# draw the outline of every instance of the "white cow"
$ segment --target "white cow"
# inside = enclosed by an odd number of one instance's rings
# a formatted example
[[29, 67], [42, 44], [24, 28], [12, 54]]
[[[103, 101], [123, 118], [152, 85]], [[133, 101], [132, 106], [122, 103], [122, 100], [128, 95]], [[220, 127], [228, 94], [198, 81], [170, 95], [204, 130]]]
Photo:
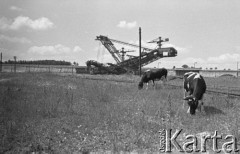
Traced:
[[[206, 92], [206, 84], [202, 76], [198, 73], [193, 72], [189, 72], [184, 74], [184, 88], [185, 92], [189, 92], [189, 95], [187, 96], [185, 96], [184, 100], [187, 100], [187, 102], [189, 106], [188, 112], [190, 112], [190, 114], [194, 115], [197, 108], [199, 107], [201, 112], [203, 105], [203, 101], [202, 101], [204, 93]], [[198, 106], [200, 105], [200, 107]], [[200, 104], [199, 103], [200, 101]]]

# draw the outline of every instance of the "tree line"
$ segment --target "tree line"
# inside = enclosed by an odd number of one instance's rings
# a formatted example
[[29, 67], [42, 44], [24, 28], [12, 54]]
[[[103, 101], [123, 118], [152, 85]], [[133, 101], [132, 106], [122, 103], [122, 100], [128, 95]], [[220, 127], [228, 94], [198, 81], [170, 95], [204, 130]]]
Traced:
[[[16, 64], [25, 64], [40, 65], [72, 65], [72, 64], [71, 62], [56, 60], [29, 60], [31, 61], [23, 60], [20, 60], [16, 61]], [[15, 61], [13, 60], [9, 60], [2, 63], [9, 64], [15, 64]], [[76, 62], [73, 63], [76, 64]]]

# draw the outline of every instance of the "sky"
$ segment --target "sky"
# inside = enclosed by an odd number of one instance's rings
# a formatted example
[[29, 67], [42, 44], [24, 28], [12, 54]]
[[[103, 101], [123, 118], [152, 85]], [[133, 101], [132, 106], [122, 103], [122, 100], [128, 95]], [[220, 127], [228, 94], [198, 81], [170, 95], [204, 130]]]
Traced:
[[[139, 27], [141, 27], [142, 33], [142, 44], [147, 47], [155, 49], [156, 44], [146, 43], [159, 37], [165, 38], [169, 38], [169, 42], [165, 42], [163, 47], [173, 47], [178, 50], [178, 55], [174, 57], [163, 58], [148, 65], [145, 67], [160, 67], [171, 68], [174, 66], [178, 68], [185, 64], [192, 66], [205, 68], [231, 69], [236, 70], [238, 61], [240, 62], [240, 0], [234, 0], [150, 0], [67, 0], [0, 0], [0, 51], [3, 55], [3, 61], [11, 59], [16, 55], [18, 60], [43, 60], [47, 59], [62, 60], [79, 63], [79, 65], [85, 65], [86, 60], [96, 60], [104, 63], [108, 62], [115, 63], [113, 58], [100, 42], [95, 40], [96, 36], [103, 35], [124, 42], [138, 44], [139, 36]], [[125, 48], [125, 50], [136, 50], [136, 52], [129, 53], [129, 55], [139, 55], [139, 48], [133, 48], [114, 43], [117, 49]]]

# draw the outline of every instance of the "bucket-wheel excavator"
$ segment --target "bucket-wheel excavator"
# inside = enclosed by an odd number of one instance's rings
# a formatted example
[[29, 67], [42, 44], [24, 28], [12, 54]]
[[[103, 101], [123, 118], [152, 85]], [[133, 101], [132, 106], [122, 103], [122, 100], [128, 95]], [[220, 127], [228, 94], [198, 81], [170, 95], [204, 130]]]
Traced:
[[[87, 68], [91, 75], [92, 74], [122, 74], [128, 72], [132, 72], [136, 73], [138, 71], [139, 67], [139, 60], [140, 56], [129, 56], [130, 58], [125, 60], [125, 54], [128, 52], [133, 52], [131, 51], [117, 50], [113, 43], [117, 43], [128, 46], [139, 48], [139, 46], [134, 44], [127, 43], [122, 41], [114, 40], [116, 39], [111, 39], [106, 36], [101, 35], [96, 37], [96, 40], [100, 41], [109, 52], [112, 56], [116, 62], [116, 64], [106, 63], [108, 64], [103, 64], [93, 60], [90, 60], [86, 62]], [[142, 51], [141, 52], [141, 67], [146, 66], [146, 65], [155, 61], [161, 58], [169, 57], [173, 57], [177, 56], [177, 51], [176, 49], [172, 47], [162, 48], [162, 42], [164, 42], [168, 41], [168, 39], [162, 40], [160, 36], [159, 38], [153, 40], [147, 43], [157, 43], [158, 45], [157, 49], [152, 49], [144, 47], [141, 47]]]

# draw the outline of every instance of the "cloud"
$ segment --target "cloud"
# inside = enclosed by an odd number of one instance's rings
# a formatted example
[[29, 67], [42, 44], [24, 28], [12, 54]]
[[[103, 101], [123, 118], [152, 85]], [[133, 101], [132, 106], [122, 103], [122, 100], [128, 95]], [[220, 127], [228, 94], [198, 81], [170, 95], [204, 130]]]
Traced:
[[207, 60], [210, 62], [219, 63], [230, 62], [234, 62], [239, 61], [240, 57], [240, 54], [234, 53], [235, 54], [225, 53], [227, 54], [223, 54], [219, 56], [213, 57], [209, 57]]
[[22, 11], [24, 9], [14, 6], [12, 6], [8, 9], [15, 11]]
[[73, 49], [74, 54], [75, 53], [83, 51], [79, 46], [75, 46]]
[[16, 43], [23, 43], [21, 44], [31, 43], [31, 40], [27, 39], [28, 38], [20, 37], [21, 38], [17, 37], [11, 37], [3, 35], [0, 35], [0, 41], [6, 41]]
[[68, 47], [64, 46], [60, 44], [53, 46], [34, 46], [29, 48], [28, 53], [31, 53], [39, 55], [47, 55], [45, 56], [51, 55], [66, 54], [70, 53], [71, 51], [72, 50]]
[[117, 26], [117, 27], [130, 29], [135, 28], [137, 26], [137, 22], [135, 21], [126, 23], [128, 22], [124, 21], [120, 21], [118, 25]]
[[15, 19], [11, 26], [10, 25], [11, 29], [19, 29], [19, 28], [24, 26], [37, 30], [42, 30], [50, 28], [54, 27], [53, 26], [53, 24], [48, 18], [42, 17], [38, 19], [34, 20], [33, 20], [28, 17], [20, 16], [16, 18]]
[[21, 28], [22, 27], [27, 27], [36, 30], [45, 30], [53, 27], [54, 26], [53, 22], [51, 22], [48, 18], [44, 17], [39, 18], [35, 20], [33, 20], [28, 17], [22, 16], [18, 16], [12, 21], [4, 17], [0, 19], [0, 29], [5, 30], [17, 30]]
[[71, 47], [65, 46], [61, 44], [55, 44], [57, 45], [41, 46], [33, 46], [28, 49], [26, 53], [25, 51], [21, 56], [22, 59], [41, 60], [46, 60], [44, 59], [53, 60], [63, 60], [72, 62], [75, 61], [80, 63], [78, 64], [84, 64], [87, 58], [84, 56], [85, 54], [83, 49], [82, 49], [78, 46]]

